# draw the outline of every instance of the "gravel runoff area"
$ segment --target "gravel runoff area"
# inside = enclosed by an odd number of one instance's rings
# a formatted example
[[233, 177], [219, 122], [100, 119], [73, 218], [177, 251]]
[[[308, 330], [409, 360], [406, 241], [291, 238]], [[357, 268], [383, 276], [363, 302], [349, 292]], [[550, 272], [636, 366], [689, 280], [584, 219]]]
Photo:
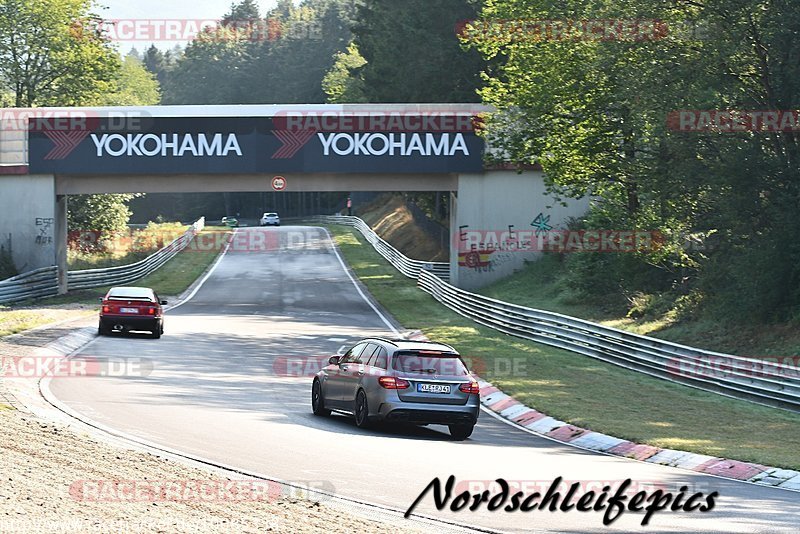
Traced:
[[[16, 402], [4, 387], [0, 376], [0, 532], [45, 533], [161, 532], [168, 533], [223, 532], [386, 532], [387, 524], [366, 519], [306, 498], [306, 493], [269, 482], [239, 480], [231, 483], [221, 472], [196, 468], [150, 454], [118, 447], [11, 407]], [[0, 340], [0, 357], [22, 357], [76, 328], [94, 320], [85, 319], [76, 323], [64, 324]], [[315, 482], [311, 487], [332, 490], [330, 486]]]

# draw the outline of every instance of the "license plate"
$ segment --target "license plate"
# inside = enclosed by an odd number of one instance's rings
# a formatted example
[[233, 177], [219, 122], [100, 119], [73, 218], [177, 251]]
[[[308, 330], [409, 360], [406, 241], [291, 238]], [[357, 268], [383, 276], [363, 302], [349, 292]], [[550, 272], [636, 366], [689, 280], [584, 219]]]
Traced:
[[138, 314], [140, 309], [136, 308], [120, 308], [120, 312], [122, 313], [129, 314]]
[[425, 393], [450, 394], [451, 389], [451, 385], [433, 384], [417, 384], [417, 391]]

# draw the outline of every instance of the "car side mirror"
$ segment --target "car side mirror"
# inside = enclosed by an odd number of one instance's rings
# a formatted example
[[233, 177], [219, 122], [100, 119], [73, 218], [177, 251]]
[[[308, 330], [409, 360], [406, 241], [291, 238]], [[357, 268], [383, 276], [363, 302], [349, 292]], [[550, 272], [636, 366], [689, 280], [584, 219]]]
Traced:
[[338, 365], [340, 360], [340, 356], [333, 356], [328, 360], [330, 365]]
[[161, 300], [160, 303], [160, 305], [167, 305], [168, 303], [168, 301], [166, 300]]

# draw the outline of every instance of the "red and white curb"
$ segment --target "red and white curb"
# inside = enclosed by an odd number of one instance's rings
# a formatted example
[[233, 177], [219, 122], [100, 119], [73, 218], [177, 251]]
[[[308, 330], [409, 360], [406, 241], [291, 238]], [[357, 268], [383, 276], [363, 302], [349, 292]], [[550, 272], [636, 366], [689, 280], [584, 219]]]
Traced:
[[[572, 425], [549, 416], [525, 405], [503, 392], [489, 382], [478, 377], [482, 405], [501, 418], [535, 433], [557, 441], [582, 448], [651, 463], [690, 470], [711, 475], [789, 490], [800, 491], [800, 472], [711, 456], [635, 443]], [[407, 339], [418, 340], [428, 340], [420, 330], [407, 334]]]

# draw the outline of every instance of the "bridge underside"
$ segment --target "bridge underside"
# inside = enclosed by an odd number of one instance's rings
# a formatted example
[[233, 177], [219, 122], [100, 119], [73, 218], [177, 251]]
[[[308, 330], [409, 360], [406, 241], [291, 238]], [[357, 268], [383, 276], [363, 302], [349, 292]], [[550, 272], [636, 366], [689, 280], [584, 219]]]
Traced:
[[[533, 221], [538, 220], [552, 228], [563, 228], [571, 218], [579, 217], [588, 209], [589, 199], [571, 200], [564, 206], [550, 195], [542, 171], [486, 170], [479, 173], [362, 174], [330, 173], [284, 173], [286, 192], [420, 191], [452, 191], [450, 210], [450, 249], [451, 283], [465, 289], [481, 287], [513, 272], [538, 256], [541, 252], [525, 249], [506, 251], [494, 246], [513, 234], [523, 236], [532, 232]], [[67, 208], [69, 195], [111, 193], [258, 192], [271, 191], [275, 174], [221, 174], [82, 175], [76, 174], [0, 175], [0, 246], [11, 251], [18, 270], [24, 272], [51, 265], [58, 266], [60, 290], [66, 292], [67, 248]], [[478, 253], [467, 256], [468, 250]]]
[[[258, 192], [271, 191], [274, 174], [237, 174], [133, 175], [102, 176], [86, 175], [56, 175], [55, 185], [56, 195], [115, 193], [186, 193], [209, 192]], [[286, 179], [286, 192], [345, 192], [368, 191], [458, 191], [458, 174], [282, 174]]]

